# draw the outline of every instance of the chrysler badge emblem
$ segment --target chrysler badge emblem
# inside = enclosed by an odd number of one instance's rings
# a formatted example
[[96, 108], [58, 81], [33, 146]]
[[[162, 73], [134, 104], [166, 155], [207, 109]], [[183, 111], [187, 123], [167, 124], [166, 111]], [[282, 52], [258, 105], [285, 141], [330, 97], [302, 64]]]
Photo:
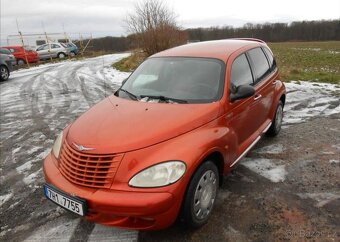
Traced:
[[84, 151], [95, 150], [95, 148], [85, 147], [81, 145], [79, 145], [75, 143], [72, 144], [80, 151]]

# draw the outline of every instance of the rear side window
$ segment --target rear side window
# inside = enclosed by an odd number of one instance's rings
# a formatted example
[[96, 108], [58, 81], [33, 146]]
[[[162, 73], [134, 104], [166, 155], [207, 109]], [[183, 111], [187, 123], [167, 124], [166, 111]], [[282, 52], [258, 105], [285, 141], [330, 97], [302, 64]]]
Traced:
[[276, 68], [276, 62], [270, 50], [269, 49], [264, 47], [263, 49], [265, 52], [268, 58], [269, 64], [272, 70]]
[[237, 87], [241, 85], [249, 85], [253, 84], [253, 78], [249, 64], [249, 63], [245, 54], [243, 54], [238, 57], [235, 60], [232, 65], [231, 73], [230, 77], [230, 81], [232, 85], [232, 86]]
[[51, 44], [51, 48], [56, 49], [56, 48], [60, 48], [60, 46], [56, 44]]
[[270, 72], [268, 61], [264, 53], [261, 48], [256, 48], [249, 51], [248, 52], [254, 67], [254, 73], [257, 79], [255, 80], [258, 81], [259, 81]]

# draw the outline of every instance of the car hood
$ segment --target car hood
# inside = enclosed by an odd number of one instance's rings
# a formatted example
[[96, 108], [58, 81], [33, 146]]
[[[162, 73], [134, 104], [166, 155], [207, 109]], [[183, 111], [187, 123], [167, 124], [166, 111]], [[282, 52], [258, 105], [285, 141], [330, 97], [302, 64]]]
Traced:
[[67, 142], [71, 145], [74, 143], [89, 148], [95, 148], [95, 150], [82, 151], [91, 154], [101, 154], [120, 153], [134, 150], [150, 146], [183, 134], [201, 126], [209, 122], [218, 117], [220, 107], [219, 102], [204, 104], [183, 104], [153, 103], [136, 101], [110, 96], [94, 106], [88, 111], [82, 115], [70, 126], [67, 136]]

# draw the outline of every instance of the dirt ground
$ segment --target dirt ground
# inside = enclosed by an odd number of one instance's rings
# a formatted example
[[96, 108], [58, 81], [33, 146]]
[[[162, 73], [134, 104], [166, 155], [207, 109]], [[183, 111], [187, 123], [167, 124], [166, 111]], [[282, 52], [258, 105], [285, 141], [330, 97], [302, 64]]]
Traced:
[[275, 138], [264, 137], [225, 179], [219, 191], [217, 202], [209, 223], [200, 229], [193, 231], [183, 230], [178, 222], [164, 231], [148, 232], [130, 231], [107, 227], [87, 222], [46, 200], [42, 191], [42, 160], [48, 154], [56, 136], [65, 126], [98, 101], [113, 92], [129, 74], [117, 72], [109, 66], [112, 62], [126, 56], [118, 54], [78, 61], [69, 61], [41, 66], [30, 69], [13, 72], [9, 81], [0, 83], [0, 119], [0, 170], [1, 174], [0, 207], [0, 241], [177, 241], [340, 241], [340, 103], [339, 99], [340, 87], [323, 84], [293, 83], [287, 84], [288, 93], [285, 111], [285, 122], [281, 133]]

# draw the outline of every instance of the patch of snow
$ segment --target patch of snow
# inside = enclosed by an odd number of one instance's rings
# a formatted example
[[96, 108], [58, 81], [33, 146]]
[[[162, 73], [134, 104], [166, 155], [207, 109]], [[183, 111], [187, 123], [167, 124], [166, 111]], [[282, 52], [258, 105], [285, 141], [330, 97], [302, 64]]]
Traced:
[[46, 158], [47, 155], [51, 152], [51, 148], [50, 148], [48, 149], [47, 149], [38, 155], [37, 158], [42, 159]]
[[333, 163], [338, 164], [340, 161], [338, 160], [333, 159], [328, 161], [332, 164]]
[[37, 177], [42, 170], [42, 168], [39, 169], [39, 170], [23, 178], [24, 183], [28, 185], [30, 185], [36, 181]]
[[283, 153], [284, 149], [283, 145], [281, 144], [275, 144], [267, 146], [254, 150], [254, 152], [261, 154], [279, 154]]
[[297, 194], [299, 197], [303, 199], [310, 198], [316, 201], [316, 207], [322, 207], [330, 202], [331, 202], [340, 198], [340, 194], [336, 194], [328, 192], [323, 192], [325, 193], [301, 193]]
[[287, 174], [287, 172], [285, 168], [285, 165], [277, 165], [272, 161], [274, 160], [259, 158], [244, 158], [241, 163], [244, 166], [258, 174], [266, 178], [275, 183], [284, 181]]
[[138, 233], [137, 231], [129, 230], [125, 230], [96, 224], [88, 240], [90, 242], [95, 242], [99, 241], [104, 242], [136, 242], [138, 239]]
[[30, 236], [26, 239], [24, 241], [39, 241], [60, 242], [69, 242], [71, 237], [73, 234], [79, 222], [79, 219], [76, 219], [70, 220], [70, 218], [61, 217], [57, 219], [47, 223], [40, 227]]
[[13, 193], [7, 193], [9, 194], [1, 195], [0, 198], [0, 207], [10, 199], [13, 195]]
[[28, 171], [32, 166], [32, 161], [27, 161], [27, 162], [20, 166], [16, 168], [17, 172], [19, 173], [23, 173], [24, 171]]
[[285, 84], [287, 89], [287, 96], [286, 98], [287, 102], [284, 110], [285, 110], [283, 122], [285, 124], [291, 124], [305, 122], [309, 118], [317, 116], [328, 116], [333, 114], [340, 113], [340, 109], [339, 98], [333, 93], [340, 92], [340, 88], [338, 85], [325, 83], [318, 83], [302, 81], [299, 82], [294, 81]]

